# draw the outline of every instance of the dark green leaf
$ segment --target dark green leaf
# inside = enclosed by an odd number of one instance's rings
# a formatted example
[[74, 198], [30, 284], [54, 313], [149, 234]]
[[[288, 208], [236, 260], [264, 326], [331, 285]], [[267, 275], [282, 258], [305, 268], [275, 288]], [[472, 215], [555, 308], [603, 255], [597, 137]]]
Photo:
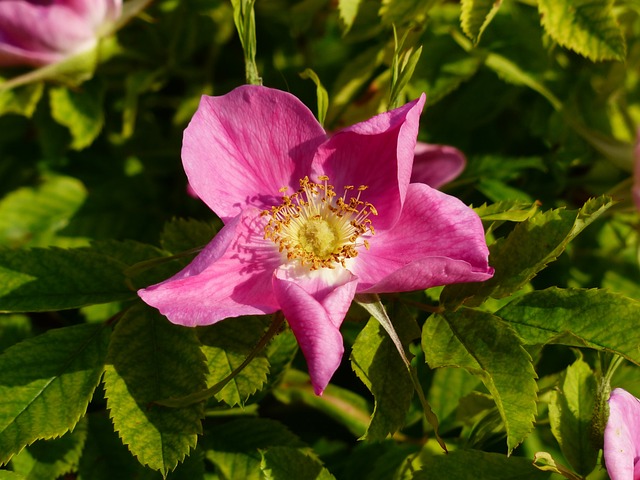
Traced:
[[496, 315], [510, 323], [525, 344], [530, 345], [543, 345], [549, 343], [588, 347], [606, 351], [614, 351], [640, 366], [640, 332], [637, 328], [637, 322], [640, 317], [640, 302], [605, 290], [591, 290], [551, 288], [546, 290], [528, 293], [516, 299], [498, 311]]
[[196, 444], [197, 436], [201, 431], [201, 419], [203, 415], [203, 404], [199, 403], [179, 408], [171, 408], [158, 405], [154, 401], [172, 397], [181, 397], [204, 389], [206, 368], [195, 330], [171, 324], [156, 311], [144, 306], [136, 306], [121, 318], [114, 332], [110, 346], [104, 381], [109, 410], [116, 430], [123, 441], [142, 464], [159, 471], [165, 475], [176, 467]]
[[178, 254], [199, 247], [204, 247], [211, 241], [217, 232], [217, 228], [213, 223], [195, 220], [178, 218], [171, 221], [165, 224], [161, 237], [161, 242], [162, 248], [174, 254]]
[[371, 420], [371, 409], [369, 403], [361, 396], [349, 390], [329, 384], [321, 396], [315, 395], [309, 377], [306, 373], [293, 369], [289, 369], [281, 383], [272, 393], [281, 402], [288, 405], [296, 403], [302, 403], [324, 413], [346, 427], [350, 432], [359, 437], [364, 436]]
[[311, 454], [299, 449], [288, 447], [274, 447], [263, 452], [261, 465], [261, 469], [266, 480], [289, 480], [294, 478], [297, 480], [330, 480], [335, 478], [327, 469], [323, 467], [321, 462]]
[[107, 346], [110, 331], [101, 325], [80, 325], [48, 331], [44, 334], [28, 339], [9, 348], [0, 357], [0, 463], [6, 463], [11, 457], [36, 440], [56, 438], [73, 429], [84, 413], [103, 372]]
[[136, 296], [127, 285], [125, 276], [123, 272], [125, 265], [105, 255], [86, 249], [75, 249], [65, 250], [56, 248], [44, 249], [35, 249], [29, 250], [18, 250], [0, 249], [0, 311], [13, 312], [60, 310], [80, 307], [88, 305], [129, 299]]
[[547, 472], [543, 472], [534, 467], [530, 459], [493, 453], [471, 450], [462, 450], [452, 452], [447, 455], [429, 456], [422, 469], [413, 476], [413, 480], [451, 479], [462, 480], [540, 480], [549, 479], [551, 474]]
[[258, 418], [249, 418], [247, 419], [233, 420], [218, 426], [203, 441], [205, 445], [207, 459], [213, 463], [222, 476], [221, 478], [251, 480], [264, 480], [260, 470], [261, 457], [260, 449], [266, 449], [277, 446], [300, 448], [304, 446], [300, 439], [292, 433], [282, 424], [273, 420]]
[[480, 378], [492, 395], [504, 422], [507, 434], [507, 443], [510, 452], [520, 443], [531, 430], [536, 412], [536, 375], [529, 355], [524, 349], [512, 329], [498, 318], [488, 313], [469, 309], [462, 309], [458, 311], [431, 316], [423, 327], [422, 344], [427, 362], [433, 368], [448, 366], [461, 367]]

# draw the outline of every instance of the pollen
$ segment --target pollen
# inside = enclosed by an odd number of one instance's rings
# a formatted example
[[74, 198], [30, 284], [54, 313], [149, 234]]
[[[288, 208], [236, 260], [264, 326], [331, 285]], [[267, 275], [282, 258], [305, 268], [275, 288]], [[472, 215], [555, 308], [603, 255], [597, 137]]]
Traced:
[[[323, 268], [334, 268], [338, 265], [345, 266], [346, 260], [358, 256], [358, 247], [370, 248], [369, 241], [359, 237], [373, 235], [374, 231], [370, 217], [378, 214], [374, 206], [360, 198], [367, 186], [345, 186], [343, 196], [337, 195], [327, 176], [318, 177], [319, 183], [312, 182], [306, 176], [300, 180], [300, 189], [290, 195], [283, 195], [281, 204], [261, 213], [270, 218], [264, 229], [264, 238], [271, 240], [278, 246], [280, 252], [285, 254], [289, 260], [296, 261], [312, 270]], [[280, 192], [285, 193], [287, 189], [283, 187]]]

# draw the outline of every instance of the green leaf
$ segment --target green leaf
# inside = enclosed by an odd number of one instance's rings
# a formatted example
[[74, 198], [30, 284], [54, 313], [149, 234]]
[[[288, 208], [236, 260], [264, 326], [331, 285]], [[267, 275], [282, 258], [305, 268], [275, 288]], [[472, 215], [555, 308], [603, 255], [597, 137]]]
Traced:
[[[640, 316], [640, 302], [605, 290], [593, 290], [549, 288], [545, 290], [528, 293], [516, 299], [501, 309], [495, 314], [511, 324], [525, 345], [561, 344], [587, 347], [605, 351], [614, 351], [640, 366], [640, 332], [637, 328], [637, 321]], [[608, 319], [615, 319], [615, 321], [604, 321]]]
[[305, 446], [300, 439], [279, 422], [273, 420], [261, 418], [248, 418], [229, 421], [224, 424], [216, 426], [212, 433], [203, 438], [206, 452], [206, 458], [216, 466], [216, 470], [221, 473], [221, 478], [251, 480], [264, 480], [260, 469], [261, 457], [260, 450], [280, 446], [300, 448]]
[[160, 241], [163, 249], [174, 254], [178, 254], [199, 247], [205, 247], [213, 238], [218, 230], [214, 224], [210, 222], [199, 221], [194, 219], [186, 219], [178, 218], [166, 223], [162, 232]]
[[20, 474], [10, 471], [4, 470], [0, 470], [0, 480], [27, 480], [25, 479], [27, 478]]
[[391, 78], [389, 108], [396, 108], [402, 105], [402, 101], [401, 94], [411, 79], [415, 70], [422, 52], [422, 46], [417, 47], [410, 45], [405, 48], [405, 42], [411, 30], [407, 30], [402, 38], [398, 43], [397, 33], [394, 26], [394, 34], [395, 46], [391, 68]]
[[[223, 321], [211, 326], [199, 329], [198, 334], [206, 360], [209, 373], [207, 377], [207, 386], [211, 387], [221, 381], [242, 364], [256, 346], [270, 324], [272, 320], [272, 316], [248, 316]], [[270, 365], [264, 350], [257, 354], [249, 364], [229, 381], [223, 389], [215, 395], [215, 399], [226, 402], [230, 406], [241, 405], [253, 394], [263, 386], [266, 381]]]
[[482, 34], [498, 11], [502, 3], [502, 0], [461, 0], [461, 25], [464, 32], [474, 43], [478, 43]]
[[576, 52], [594, 61], [609, 60], [624, 60], [626, 48], [623, 35], [614, 15], [612, 0], [540, 0], [538, 4], [543, 26], [548, 34], [559, 44]]
[[[352, 367], [356, 374], [373, 394], [375, 399], [375, 408], [368, 428], [364, 438], [371, 441], [379, 441], [396, 432], [402, 427], [413, 396], [414, 388], [409, 372], [392, 340], [378, 321], [372, 317], [358, 336], [353, 346], [351, 357]], [[416, 338], [414, 321], [401, 315], [394, 318], [394, 324], [404, 344]]]
[[19, 314], [0, 314], [0, 354], [7, 348], [33, 335], [31, 320], [27, 315]]
[[50, 101], [51, 113], [55, 121], [68, 128], [72, 137], [71, 148], [75, 150], [81, 150], [89, 146], [101, 132], [104, 122], [103, 100], [104, 96], [104, 87], [102, 82], [94, 80], [86, 83], [78, 89], [74, 90], [64, 87], [51, 87], [50, 92]]
[[419, 1], [411, 0], [383, 0], [379, 12], [382, 19], [382, 23], [386, 26], [394, 25], [399, 26], [412, 23], [419, 23], [425, 19], [427, 13], [436, 2], [433, 0], [423, 0]]
[[0, 201], [0, 244], [15, 247], [27, 244], [34, 246], [50, 244], [54, 234], [65, 227], [84, 202], [87, 195], [86, 189], [81, 182], [71, 177], [57, 176], [50, 176], [44, 178], [42, 183], [36, 187], [24, 187], [10, 193]]
[[318, 114], [318, 120], [321, 125], [324, 125], [325, 119], [329, 104], [329, 99], [327, 91], [321, 82], [317, 74], [311, 69], [307, 68], [300, 74], [301, 78], [306, 79], [311, 79], [315, 83], [316, 87], [317, 104]]
[[6, 90], [0, 89], [0, 115], [11, 113], [22, 115], [28, 118], [32, 116], [43, 93], [44, 89], [44, 83], [38, 82], [11, 90]]
[[489, 313], [463, 308], [456, 312], [449, 312], [429, 317], [423, 328], [422, 345], [427, 362], [431, 368], [448, 366], [461, 367], [480, 378], [492, 395], [505, 426], [507, 434], [507, 445], [510, 452], [520, 443], [531, 430], [536, 412], [536, 375], [530, 357], [509, 325]]
[[0, 357], [0, 464], [5, 463], [15, 454], [36, 440], [56, 438], [73, 429], [84, 413], [103, 372], [110, 330], [100, 325], [79, 325], [49, 331], [44, 334], [26, 340], [7, 349]]
[[172, 397], [179, 397], [205, 389], [205, 364], [194, 329], [173, 325], [156, 311], [140, 304], [127, 312], [120, 320], [112, 336], [104, 381], [109, 410], [116, 430], [133, 455], [143, 464], [165, 475], [176, 467], [196, 444], [197, 435], [201, 433], [201, 419], [204, 413], [202, 402], [179, 408], [171, 408], [158, 405], [154, 401]]
[[591, 427], [597, 389], [597, 383], [593, 371], [583, 359], [579, 359], [567, 368], [558, 390], [552, 391], [549, 403], [549, 419], [552, 432], [559, 444], [563, 454], [575, 471], [584, 476], [590, 473], [596, 467], [598, 456], [598, 449], [593, 445]]
[[364, 398], [350, 390], [329, 384], [321, 396], [315, 395], [308, 374], [294, 369], [289, 369], [281, 383], [272, 393], [281, 402], [287, 405], [299, 403], [303, 404], [322, 412], [331, 418], [345, 426], [350, 432], [359, 437], [365, 436], [371, 419], [371, 409], [369, 403]]
[[371, 79], [384, 60], [384, 50], [376, 45], [366, 50], [355, 57], [341, 72], [333, 84], [333, 88], [330, 97], [332, 100], [325, 123], [330, 128], [339, 118], [347, 106], [352, 102], [359, 92]]
[[489, 264], [496, 269], [493, 278], [481, 283], [461, 284], [446, 286], [440, 299], [447, 305], [455, 305], [463, 303], [469, 306], [479, 306], [488, 297], [503, 298], [520, 289], [563, 252], [569, 242], [610, 207], [614, 203], [607, 196], [589, 200], [579, 211], [559, 209], [537, 214], [525, 221], [518, 224], [506, 239], [500, 239], [490, 246]]
[[38, 480], [55, 479], [77, 470], [87, 435], [86, 421], [80, 421], [72, 431], [57, 439], [49, 440], [41, 440], [28, 447], [12, 459], [11, 464], [13, 470], [24, 475], [27, 479]]
[[263, 452], [261, 466], [260, 466], [266, 480], [289, 480], [294, 478], [297, 480], [330, 480], [335, 478], [322, 464], [318, 459], [303, 450], [289, 447], [274, 447]]
[[428, 394], [428, 401], [439, 418], [441, 431], [445, 431], [457, 424], [456, 414], [458, 413], [460, 400], [473, 391], [480, 385], [480, 380], [475, 376], [460, 368], [439, 368], [435, 370]]
[[347, 34], [351, 28], [354, 22], [358, 12], [362, 0], [338, 0], [337, 9], [338, 7], [339, 18], [343, 33], [343, 36]]
[[537, 213], [539, 207], [538, 203], [525, 202], [520, 200], [506, 200], [489, 205], [485, 204], [473, 209], [483, 221], [501, 221], [522, 222], [529, 219]]
[[542, 480], [549, 479], [551, 475], [549, 472], [543, 472], [534, 467], [530, 459], [513, 456], [509, 457], [505, 455], [472, 450], [461, 450], [452, 452], [447, 455], [442, 455], [427, 457], [422, 469], [413, 476], [413, 480], [449, 479], [464, 480]]
[[57, 248], [22, 250], [0, 249], [0, 312], [28, 312], [58, 310], [74, 308], [95, 304], [131, 299], [136, 294], [127, 285], [127, 279], [123, 272], [126, 266], [113, 258], [87, 249], [72, 249], [66, 250]]
[[80, 480], [102, 480], [129, 479], [144, 480], [158, 477], [157, 473], [143, 467], [131, 454], [114, 431], [113, 426], [105, 411], [103, 411], [88, 414], [88, 433], [86, 442], [79, 465], [78, 472]]

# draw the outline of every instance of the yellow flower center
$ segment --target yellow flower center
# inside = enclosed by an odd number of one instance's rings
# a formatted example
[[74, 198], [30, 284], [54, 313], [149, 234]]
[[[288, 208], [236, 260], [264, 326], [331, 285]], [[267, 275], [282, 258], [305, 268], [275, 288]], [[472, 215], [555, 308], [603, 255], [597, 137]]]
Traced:
[[[369, 233], [373, 236], [374, 230], [369, 216], [378, 214], [373, 205], [360, 199], [361, 192], [365, 190], [366, 186], [357, 187], [347, 186], [342, 196], [338, 197], [332, 185], [328, 184], [329, 178], [322, 175], [319, 179], [322, 183], [313, 183], [306, 177], [300, 180], [300, 189], [290, 196], [284, 195], [281, 204], [263, 212], [271, 217], [265, 228], [264, 238], [269, 239], [278, 245], [280, 253], [285, 251], [288, 259], [297, 261], [313, 270], [321, 268], [333, 268], [338, 264], [345, 266], [345, 260], [358, 256], [357, 247], [364, 245], [368, 250], [369, 244], [367, 240], [358, 243], [359, 236]], [[281, 191], [286, 192], [286, 186]], [[356, 195], [351, 194], [356, 191]]]

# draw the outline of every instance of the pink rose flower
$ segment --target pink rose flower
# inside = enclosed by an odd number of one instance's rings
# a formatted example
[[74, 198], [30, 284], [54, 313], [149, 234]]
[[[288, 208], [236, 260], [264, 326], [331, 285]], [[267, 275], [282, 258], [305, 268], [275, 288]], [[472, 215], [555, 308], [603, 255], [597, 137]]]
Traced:
[[450, 146], [429, 144], [421, 142], [417, 142], [415, 149], [415, 154], [411, 178], [411, 183], [424, 183], [434, 188], [439, 188], [443, 185], [453, 180], [459, 176], [466, 166], [466, 160], [462, 152], [455, 148]]
[[9, 66], [26, 65], [36, 67], [56, 63], [70, 56], [92, 49], [106, 29], [115, 22], [121, 14], [123, 0], [0, 0], [0, 66]]
[[291, 94], [264, 87], [244, 85], [221, 97], [203, 96], [199, 107], [184, 134], [182, 157], [188, 180], [195, 193], [223, 220], [225, 226], [188, 267], [166, 281], [139, 291], [141, 298], [177, 324], [191, 326], [212, 324], [229, 317], [271, 313], [282, 310], [306, 358], [315, 392], [321, 394], [340, 363], [344, 347], [339, 329], [355, 294], [410, 291], [451, 283], [481, 281], [492, 277], [482, 223], [476, 214], [459, 200], [420, 183], [410, 183], [419, 118], [425, 100], [424, 96], [406, 105], [340, 131], [328, 137], [309, 109]]
[[606, 468], [611, 480], [640, 480], [640, 400], [621, 388], [617, 388], [612, 391], [608, 401], [609, 407], [609, 415], [604, 432], [604, 444], [603, 451]]

